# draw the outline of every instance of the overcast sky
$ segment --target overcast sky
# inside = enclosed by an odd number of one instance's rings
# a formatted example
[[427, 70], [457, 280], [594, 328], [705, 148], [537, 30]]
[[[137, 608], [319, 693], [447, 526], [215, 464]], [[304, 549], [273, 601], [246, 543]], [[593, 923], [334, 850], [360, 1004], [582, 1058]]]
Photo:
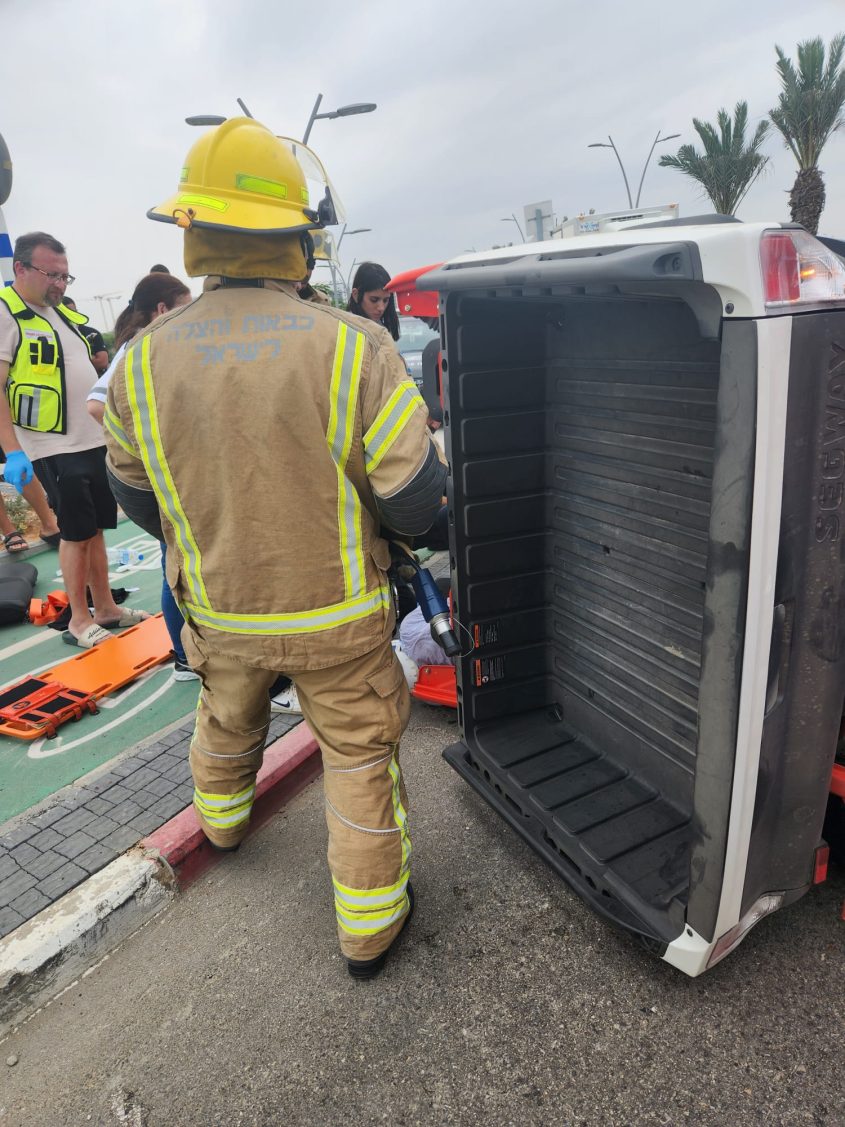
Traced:
[[[626, 206], [624, 181], [611, 150], [586, 148], [613, 135], [634, 194], [656, 132], [682, 134], [662, 150], [697, 141], [692, 116], [715, 122], [717, 111], [746, 99], [752, 127], [777, 103], [776, 42], [794, 57], [797, 42], [845, 30], [845, 0], [711, 0], [707, 3], [540, 0], [520, 5], [509, 0], [323, 1], [297, 5], [277, 0], [74, 0], [0, 0], [3, 93], [0, 127], [14, 164], [14, 190], [3, 210], [11, 236], [44, 228], [67, 244], [76, 300], [95, 324], [111, 327], [94, 295], [118, 294], [123, 302], [140, 276], [157, 260], [183, 276], [180, 231], [146, 219], [145, 211], [174, 192], [185, 154], [199, 133], [183, 122], [190, 113], [238, 114], [237, 98], [277, 133], [301, 136], [318, 92], [324, 95], [322, 111], [349, 102], [377, 102], [370, 115], [316, 122], [309, 142], [322, 159], [346, 206], [349, 225], [373, 230], [345, 238], [340, 254], [345, 273], [360, 259], [380, 260], [391, 273], [520, 238], [515, 225], [501, 220], [537, 200], [552, 199], [557, 217]], [[775, 134], [766, 145], [771, 165], [738, 211], [747, 220], [788, 220], [787, 193], [795, 177], [794, 159]], [[658, 148], [647, 171], [641, 205], [679, 203], [682, 216], [713, 210], [685, 176], [657, 165]], [[830, 140], [820, 163], [828, 189], [820, 232], [845, 238], [845, 136], [844, 129]]]

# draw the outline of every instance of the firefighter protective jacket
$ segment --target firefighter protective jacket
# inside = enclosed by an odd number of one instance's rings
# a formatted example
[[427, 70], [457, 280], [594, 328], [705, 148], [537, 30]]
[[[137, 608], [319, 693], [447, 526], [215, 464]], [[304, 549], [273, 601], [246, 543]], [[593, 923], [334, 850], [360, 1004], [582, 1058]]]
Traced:
[[426, 409], [384, 329], [348, 313], [299, 300], [292, 284], [264, 280], [264, 288], [220, 286], [210, 278], [199, 300], [164, 316], [132, 344], [111, 382], [105, 416], [110, 473], [124, 485], [156, 493], [167, 547], [167, 577], [190, 627], [210, 648], [251, 665], [312, 670], [344, 662], [373, 648], [393, 631], [393, 610], [387, 578], [388, 546], [380, 537], [376, 495], [387, 498], [399, 493], [431, 458]]
[[[14, 424], [24, 429], [63, 434], [67, 432], [67, 412], [64, 363], [60, 342], [53, 326], [28, 306], [10, 284], [0, 291], [0, 299], [8, 308], [18, 327], [20, 340], [10, 367], [6, 391]], [[56, 311], [63, 320], [83, 341], [90, 356], [90, 343], [79, 328], [89, 320], [85, 316], [60, 305]]]

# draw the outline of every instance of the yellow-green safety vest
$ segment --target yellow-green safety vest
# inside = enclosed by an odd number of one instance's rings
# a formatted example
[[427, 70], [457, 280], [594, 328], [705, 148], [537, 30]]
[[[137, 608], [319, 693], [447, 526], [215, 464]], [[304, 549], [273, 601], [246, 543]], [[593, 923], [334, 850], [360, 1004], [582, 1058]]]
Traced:
[[[0, 290], [0, 300], [7, 306], [19, 328], [19, 340], [12, 359], [5, 389], [13, 421], [19, 427], [35, 431], [66, 434], [67, 426], [64, 358], [59, 336], [51, 323], [33, 311], [11, 285]], [[90, 344], [79, 328], [88, 318], [59, 304], [56, 310], [62, 319], [83, 341], [90, 356]]]

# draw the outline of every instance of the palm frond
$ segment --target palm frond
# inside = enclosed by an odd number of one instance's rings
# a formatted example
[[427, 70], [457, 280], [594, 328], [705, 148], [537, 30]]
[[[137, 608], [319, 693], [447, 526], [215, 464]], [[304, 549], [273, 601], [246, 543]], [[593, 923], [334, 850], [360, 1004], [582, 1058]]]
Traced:
[[769, 131], [769, 122], [764, 120], [758, 124], [750, 141], [746, 138], [748, 123], [748, 103], [740, 101], [735, 107], [733, 117], [723, 108], [718, 111], [716, 127], [708, 122], [693, 118], [693, 125], [703, 145], [703, 154], [690, 144], [681, 145], [676, 154], [664, 154], [659, 161], [660, 166], [672, 168], [683, 173], [699, 183], [713, 204], [716, 211], [722, 214], [733, 214], [770, 159], [760, 153], [760, 148]]
[[845, 50], [845, 35], [839, 34], [832, 39], [827, 49], [821, 37], [799, 43], [797, 47], [797, 68], [780, 46], [776, 45], [777, 69], [782, 87], [777, 106], [770, 111], [770, 118], [802, 170], [816, 167], [821, 153], [831, 135], [843, 125], [843, 107], [845, 103], [845, 70], [842, 63]]

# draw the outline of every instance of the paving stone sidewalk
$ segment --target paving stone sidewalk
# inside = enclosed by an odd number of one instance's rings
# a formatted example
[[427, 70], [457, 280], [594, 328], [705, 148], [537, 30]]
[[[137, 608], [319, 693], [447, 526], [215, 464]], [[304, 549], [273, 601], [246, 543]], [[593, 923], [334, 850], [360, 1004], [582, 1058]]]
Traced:
[[[189, 745], [194, 726], [194, 714], [140, 744], [78, 782], [62, 789], [33, 810], [0, 826], [0, 938], [6, 936], [191, 804], [193, 791], [188, 760]], [[273, 716], [267, 740], [268, 745], [301, 722], [301, 716]]]

